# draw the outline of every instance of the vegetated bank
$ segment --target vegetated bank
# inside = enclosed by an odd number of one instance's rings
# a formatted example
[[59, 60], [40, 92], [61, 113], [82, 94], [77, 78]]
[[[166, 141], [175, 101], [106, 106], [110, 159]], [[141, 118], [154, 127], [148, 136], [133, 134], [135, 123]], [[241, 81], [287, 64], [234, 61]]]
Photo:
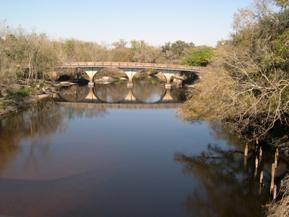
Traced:
[[[185, 118], [191, 119], [222, 120], [223, 125], [242, 138], [249, 144], [261, 146], [273, 146], [280, 154], [283, 159], [288, 161], [289, 153], [289, 138], [288, 134], [289, 126], [289, 13], [289, 0], [277, 0], [273, 1], [254, 1], [257, 3], [252, 7], [240, 10], [235, 18], [234, 27], [235, 31], [232, 35], [230, 40], [220, 42], [216, 49], [213, 62], [208, 73], [202, 76], [202, 82], [198, 83], [190, 93], [191, 99], [187, 101], [182, 111]], [[280, 200], [269, 207], [268, 216], [289, 216], [288, 202], [289, 198], [288, 193], [289, 186], [288, 182], [288, 178], [285, 178], [280, 192], [285, 195]]]

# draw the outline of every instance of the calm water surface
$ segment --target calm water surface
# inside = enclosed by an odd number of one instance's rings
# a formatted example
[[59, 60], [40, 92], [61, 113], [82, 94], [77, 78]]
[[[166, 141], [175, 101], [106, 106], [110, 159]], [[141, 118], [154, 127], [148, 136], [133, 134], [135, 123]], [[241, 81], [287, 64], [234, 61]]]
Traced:
[[[159, 217], [216, 216], [220, 217], [243, 216], [263, 216], [261, 206], [266, 196], [258, 193], [259, 188], [250, 168], [255, 163], [249, 161], [247, 170], [243, 165], [243, 155], [237, 152], [243, 148], [237, 142], [219, 130], [218, 126], [203, 122], [186, 122], [179, 117], [176, 106], [161, 105], [152, 107], [131, 106], [115, 108], [98, 103], [48, 103], [7, 118], [0, 121], [0, 212], [1, 216], [54, 217], [94, 216], [105, 217]], [[98, 93], [103, 99], [107, 99], [102, 88]], [[156, 90], [164, 96], [164, 91]], [[148, 98], [141, 98], [144, 102]]]

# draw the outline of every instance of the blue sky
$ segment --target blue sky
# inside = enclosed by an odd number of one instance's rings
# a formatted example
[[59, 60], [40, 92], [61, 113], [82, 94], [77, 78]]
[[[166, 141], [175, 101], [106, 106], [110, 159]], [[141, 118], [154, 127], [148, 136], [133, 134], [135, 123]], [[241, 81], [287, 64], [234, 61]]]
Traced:
[[189, 41], [199, 44], [215, 45], [218, 40], [226, 39], [232, 30], [233, 15], [238, 9], [250, 5], [251, 0], [141, 0], [37, 0], [0, 0], [0, 21], [6, 20], [9, 25], [16, 26], [20, 25], [27, 30], [33, 30], [39, 32], [44, 32], [53, 39], [60, 39], [73, 38], [90, 41], [111, 43], [120, 39], [130, 40], [135, 39], [140, 40], [144, 40], [154, 45], [159, 45], [165, 42], [179, 40]]

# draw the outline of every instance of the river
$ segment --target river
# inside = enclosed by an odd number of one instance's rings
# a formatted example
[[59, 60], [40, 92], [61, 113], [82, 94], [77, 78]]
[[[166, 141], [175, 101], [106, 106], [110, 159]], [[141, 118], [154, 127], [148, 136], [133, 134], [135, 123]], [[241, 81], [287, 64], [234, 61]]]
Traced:
[[[0, 120], [0, 216], [55, 217], [88, 217], [92, 216], [107, 217], [206, 217], [239, 217], [253, 217], [264, 216], [263, 206], [269, 197], [268, 184], [270, 179], [266, 171], [269, 167], [264, 159], [261, 167], [255, 171], [255, 162], [256, 150], [251, 151], [248, 159], [244, 159], [244, 143], [228, 133], [217, 123], [211, 123], [204, 121], [184, 121], [178, 111], [184, 96], [179, 90], [166, 90], [163, 85], [155, 84], [151, 85], [143, 83], [137, 84], [130, 90], [121, 84], [115, 85], [99, 85], [93, 88], [76, 86], [64, 88], [56, 102], [47, 102]], [[259, 180], [261, 170], [264, 172], [264, 179], [260, 185]]]

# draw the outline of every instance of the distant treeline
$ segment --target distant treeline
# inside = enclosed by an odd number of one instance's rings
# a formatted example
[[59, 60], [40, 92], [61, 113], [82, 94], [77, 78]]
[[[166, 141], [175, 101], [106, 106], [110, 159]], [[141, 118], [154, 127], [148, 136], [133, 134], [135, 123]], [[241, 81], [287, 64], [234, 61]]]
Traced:
[[0, 27], [0, 77], [14, 80], [18, 76], [23, 76], [24, 74], [30, 78], [35, 78], [44, 76], [45, 72], [51, 70], [59, 64], [66, 62], [81, 61], [107, 61], [130, 62], [166, 63], [205, 66], [209, 63], [213, 53], [213, 49], [205, 46], [195, 46], [194, 43], [189, 43], [182, 41], [170, 42], [166, 43], [162, 46], [157, 47], [150, 45], [143, 41], [134, 40], [129, 42], [120, 40], [108, 46], [103, 45], [93, 42], [86, 42], [74, 39], [64, 40], [52, 40], [46, 35], [33, 32], [29, 33], [20, 28], [11, 28], [3, 23]]

